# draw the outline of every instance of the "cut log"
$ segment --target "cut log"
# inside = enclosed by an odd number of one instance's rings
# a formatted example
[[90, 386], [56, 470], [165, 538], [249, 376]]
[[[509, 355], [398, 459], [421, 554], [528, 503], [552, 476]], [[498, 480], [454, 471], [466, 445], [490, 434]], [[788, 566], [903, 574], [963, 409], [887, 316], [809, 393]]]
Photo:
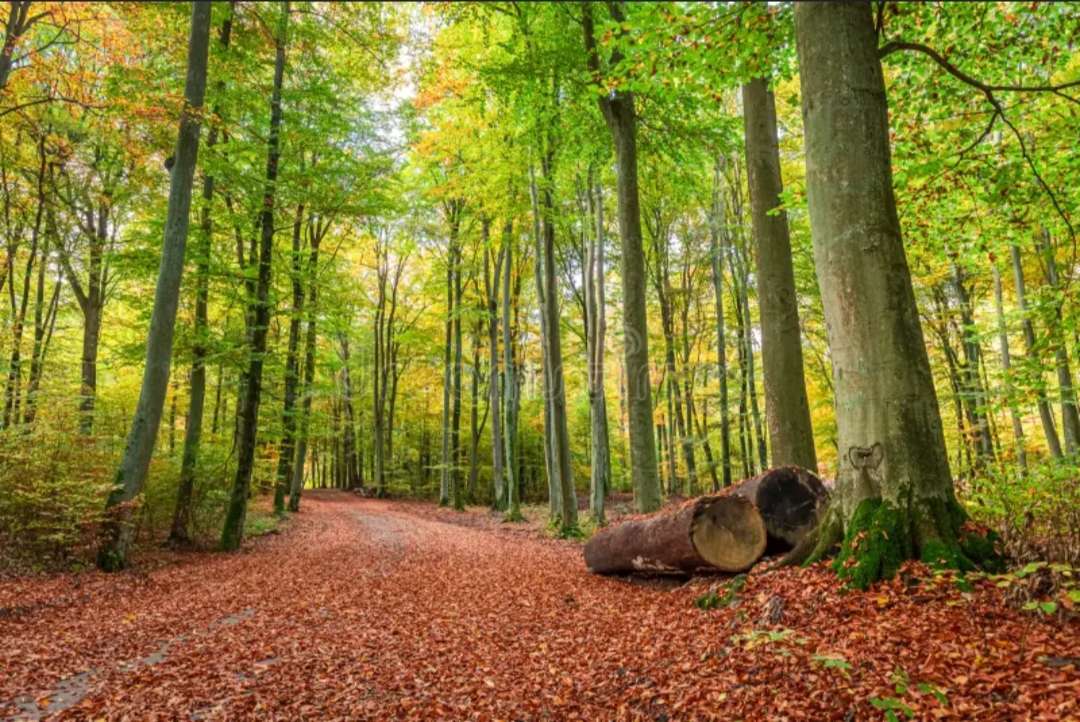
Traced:
[[626, 520], [603, 529], [593, 536], [585, 546], [584, 553], [586, 565], [593, 572], [607, 574], [638, 572], [667, 573], [690, 573], [706, 569], [734, 572], [744, 571], [754, 564], [765, 551], [767, 536], [764, 521], [752, 503], [741, 495], [701, 497], [689, 500], [678, 507], [664, 509], [649, 515]]
[[791, 549], [811, 530], [816, 526], [828, 500], [829, 492], [820, 479], [810, 471], [796, 466], [786, 466], [771, 469], [758, 476], [735, 484], [728, 493], [748, 499], [757, 507], [764, 521], [769, 537], [770, 553]]

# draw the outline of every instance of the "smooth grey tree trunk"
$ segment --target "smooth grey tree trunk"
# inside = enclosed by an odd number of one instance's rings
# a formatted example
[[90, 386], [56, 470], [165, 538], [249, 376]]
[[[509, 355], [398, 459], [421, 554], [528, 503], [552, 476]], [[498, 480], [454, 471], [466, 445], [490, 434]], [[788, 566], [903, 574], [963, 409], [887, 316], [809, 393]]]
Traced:
[[774, 95], [764, 79], [757, 78], [742, 86], [746, 158], [752, 222], [757, 254], [757, 294], [759, 306], [765, 403], [772, 466], [796, 465], [814, 471], [818, 470], [803, 366], [802, 347], [791, 250], [786, 211], [780, 209], [782, 188]]
[[541, 336], [544, 420], [544, 437], [543, 442], [546, 480], [548, 487], [549, 513], [552, 520], [558, 519], [561, 507], [561, 483], [559, 477], [560, 468], [555, 458], [555, 443], [551, 407], [549, 400], [552, 390], [550, 346], [547, 339], [549, 333], [548, 310], [546, 299], [546, 287], [544, 267], [546, 256], [543, 249], [543, 238], [540, 215], [539, 194], [534, 170], [530, 165], [530, 198], [533, 224], [533, 236], [535, 251], [534, 274], [540, 312], [540, 328]]
[[107, 519], [97, 560], [98, 566], [107, 572], [125, 567], [133, 532], [130, 520], [133, 502], [142, 489], [155, 443], [169, 380], [173, 339], [188, 229], [194, 173], [197, 160], [200, 129], [200, 112], [204, 101], [208, 61], [211, 3], [193, 3], [190, 24], [185, 92], [186, 107], [181, 117], [171, 177], [163, 247], [147, 344], [143, 379], [138, 403], [123, 455], [106, 506]]
[[860, 588], [896, 573], [900, 559], [914, 556], [932, 564], [964, 568], [991, 555], [971, 544], [961, 527], [967, 515], [956, 501], [939, 410], [898, 219], [891, 172], [887, 97], [870, 3], [822, 2], [795, 5], [795, 18], [805, 134], [808, 205], [817, 271], [833, 368], [840, 465], [836, 491], [827, 517], [818, 533], [812, 559], [827, 553], [844, 532], [847, 536], [836, 565], [839, 574]]
[[519, 389], [515, 366], [513, 337], [511, 325], [511, 274], [513, 266], [513, 239], [512, 222], [508, 220], [504, 226], [503, 241], [505, 260], [505, 269], [502, 279], [502, 320], [505, 423], [504, 436], [506, 483], [506, 520], [511, 521], [521, 520], [519, 490], [521, 476], [518, 470], [517, 438], [518, 428], [518, 409]]
[[[648, 330], [646, 300], [646, 276], [638, 191], [636, 129], [637, 122], [633, 93], [624, 89], [598, 96], [599, 106], [611, 133], [617, 162], [617, 200], [621, 247], [621, 269], [623, 305], [624, 355], [630, 448], [631, 479], [637, 510], [644, 513], [658, 509], [662, 501], [653, 428], [653, 407], [649, 368]], [[600, 60], [595, 41], [591, 5], [583, 3], [583, 27], [590, 68], [599, 82]], [[621, 1], [607, 4], [613, 20], [619, 23], [625, 22], [625, 13]], [[617, 52], [610, 59], [610, 65], [616, 65], [622, 58]]]
[[[191, 542], [189, 529], [195, 480], [205, 403], [206, 387], [206, 357], [207, 353], [209, 277], [212, 248], [212, 204], [214, 193], [214, 176], [206, 172], [203, 181], [199, 242], [196, 261], [194, 342], [192, 352], [192, 366], [190, 374], [189, 405], [187, 416], [179, 482], [169, 541], [172, 545], [187, 545]], [[230, 2], [229, 10], [220, 28], [219, 42], [223, 50], [229, 48], [235, 2]], [[207, 147], [211, 148], [216, 145], [218, 134], [217, 126], [211, 126], [207, 140]], [[216, 87], [220, 92], [224, 87], [224, 81], [219, 81]], [[215, 107], [215, 114], [220, 113], [220, 107]]]
[[[500, 384], [505, 380], [499, 373], [499, 320], [498, 309], [500, 284], [506, 255], [505, 243], [501, 246], [496, 255], [492, 274], [490, 239], [486, 238], [484, 253], [484, 272], [487, 318], [489, 362], [489, 406], [492, 416], [492, 469], [493, 509], [506, 511], [506, 487], [504, 465], [505, 450], [503, 440], [503, 422], [504, 412], [501, 402]], [[485, 237], [487, 233], [485, 225]]]
[[443, 379], [443, 403], [442, 407], [439, 506], [446, 506], [450, 505], [450, 473], [452, 464], [450, 457], [450, 433], [449, 429], [450, 419], [453, 313], [454, 313], [453, 275], [452, 247], [447, 254], [447, 273], [446, 277], [447, 295], [447, 304], [445, 324]]
[[605, 238], [603, 198], [601, 185], [587, 188], [589, 205], [593, 207], [594, 232], [590, 238], [585, 265], [585, 293], [587, 312], [586, 347], [588, 358], [588, 374], [592, 452], [590, 460], [590, 511], [595, 524], [605, 525], [605, 499], [611, 484], [611, 468], [609, 434], [604, 376], [606, 333], [605, 254]]

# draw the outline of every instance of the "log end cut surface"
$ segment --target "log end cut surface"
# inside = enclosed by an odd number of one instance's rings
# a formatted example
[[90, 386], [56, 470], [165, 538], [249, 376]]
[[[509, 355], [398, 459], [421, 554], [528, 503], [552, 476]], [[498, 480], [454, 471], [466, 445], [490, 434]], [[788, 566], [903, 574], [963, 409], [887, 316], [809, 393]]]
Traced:
[[763, 519], [751, 502], [737, 495], [712, 498], [706, 503], [698, 506], [691, 529], [691, 541], [701, 558], [719, 570], [731, 572], [739, 572], [750, 568], [764, 553], [767, 541], [767, 534]]
[[764, 519], [770, 535], [784, 541], [790, 546], [797, 544], [817, 523], [820, 511], [828, 497], [828, 491], [818, 477], [806, 470], [796, 467], [781, 467], [770, 471], [762, 476], [754, 500]]

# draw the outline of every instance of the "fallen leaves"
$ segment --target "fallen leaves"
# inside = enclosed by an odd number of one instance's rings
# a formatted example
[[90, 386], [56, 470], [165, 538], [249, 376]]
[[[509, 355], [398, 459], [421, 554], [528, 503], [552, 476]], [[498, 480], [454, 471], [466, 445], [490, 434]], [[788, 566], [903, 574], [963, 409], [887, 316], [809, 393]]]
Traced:
[[[146, 573], [88, 574], [0, 582], [0, 716], [21, 714], [11, 701], [24, 695], [58, 719], [185, 718], [207, 720], [270, 719], [790, 719], [880, 719], [890, 710], [932, 719], [1068, 719], [1080, 716], [1080, 625], [1027, 614], [1006, 604], [1001, 590], [988, 581], [977, 582], [969, 594], [934, 579], [920, 566], [865, 593], [844, 591], [826, 567], [751, 573], [729, 604], [702, 611], [694, 604], [717, 580], [698, 579], [674, 589], [630, 584], [586, 573], [577, 543], [544, 539], [538, 526], [504, 525], [483, 512], [460, 513], [415, 503], [393, 503], [328, 492], [313, 494], [284, 535], [260, 540], [239, 555], [191, 554]], [[88, 672], [80, 693], [67, 695], [63, 710], [52, 699], [60, 681]]]

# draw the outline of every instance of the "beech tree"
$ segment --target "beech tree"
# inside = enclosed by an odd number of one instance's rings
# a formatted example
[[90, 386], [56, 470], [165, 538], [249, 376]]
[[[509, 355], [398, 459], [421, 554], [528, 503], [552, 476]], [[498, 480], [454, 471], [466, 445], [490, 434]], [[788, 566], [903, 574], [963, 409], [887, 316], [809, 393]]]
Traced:
[[840, 463], [835, 494], [809, 554], [812, 562], [843, 539], [836, 565], [839, 574], [861, 587], [896, 572], [901, 561], [910, 557], [963, 570], [992, 559], [985, 540], [962, 529], [967, 515], [956, 500], [937, 401], [897, 215], [890, 159], [888, 106], [871, 6], [863, 3], [811, 3], [796, 6], [796, 28], [806, 145], [807, 190], [816, 267], [827, 324], [834, 379]]
[[211, 3], [194, 2], [192, 7], [184, 97], [186, 104], [182, 112], [172, 169], [163, 247], [147, 344], [142, 387], [125, 450], [106, 507], [109, 514], [97, 560], [100, 569], [114, 571], [125, 567], [132, 534], [130, 523], [131, 503], [142, 489], [157, 435], [170, 374], [174, 328], [177, 312], [188, 230], [193, 180], [197, 159], [201, 125], [200, 118], [206, 87], [211, 9]]

